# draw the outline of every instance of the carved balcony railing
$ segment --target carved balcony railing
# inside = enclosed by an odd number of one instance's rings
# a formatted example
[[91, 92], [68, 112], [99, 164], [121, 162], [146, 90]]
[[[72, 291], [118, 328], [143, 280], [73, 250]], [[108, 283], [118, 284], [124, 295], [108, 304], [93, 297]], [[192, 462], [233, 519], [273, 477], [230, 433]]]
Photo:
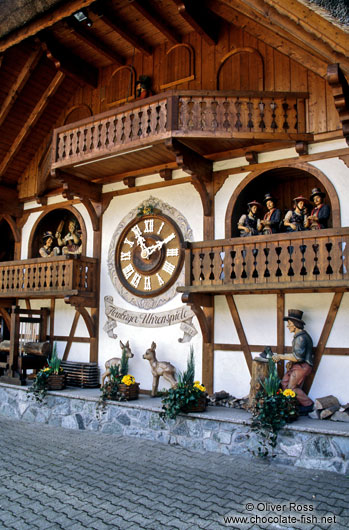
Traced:
[[292, 233], [276, 234], [268, 236], [261, 236], [189, 243], [186, 251], [186, 276], [185, 285], [178, 288], [179, 292], [205, 292], [210, 293], [241, 292], [296, 291], [349, 290], [349, 228], [342, 228]]
[[305, 103], [308, 93], [197, 91], [186, 91], [180, 92], [170, 91], [108, 111], [84, 120], [55, 129], [53, 140], [53, 158], [52, 169], [58, 168], [95, 159], [163, 140], [171, 136], [206, 138], [236, 138], [296, 139], [305, 133]]
[[39, 258], [16, 261], [0, 262], [0, 297], [5, 298], [9, 298], [13, 297], [20, 298], [62, 298], [74, 296], [81, 296], [87, 299], [95, 299], [96, 293], [97, 259], [79, 256], [73, 258], [69, 258], [65, 256], [60, 256], [51, 259], [43, 258]]

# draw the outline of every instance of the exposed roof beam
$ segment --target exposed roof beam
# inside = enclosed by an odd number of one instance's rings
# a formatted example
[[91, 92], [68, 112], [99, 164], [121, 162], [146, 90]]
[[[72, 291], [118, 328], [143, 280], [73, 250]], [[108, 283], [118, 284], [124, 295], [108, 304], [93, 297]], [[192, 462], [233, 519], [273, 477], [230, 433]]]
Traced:
[[313, 72], [324, 77], [326, 76], [328, 62], [319, 58], [296, 43], [288, 33], [287, 37], [280, 34], [275, 26], [267, 26], [267, 24], [262, 24], [255, 12], [255, 19], [252, 10], [245, 9], [244, 11], [235, 9], [236, 4], [227, 0], [221, 0], [219, 4], [215, 4], [214, 11], [228, 22], [243, 29], [255, 37], [263, 41], [270, 46], [275, 48], [282, 53], [288, 56]]
[[199, 9], [192, 1], [188, 0], [185, 1], [181, 0], [172, 0], [178, 7], [178, 12], [182, 17], [192, 28], [196, 32], [210, 45], [214, 45], [218, 43], [219, 29], [219, 24], [218, 17], [213, 13], [207, 9], [201, 4]]
[[[349, 59], [344, 54], [336, 52], [321, 39], [308, 33], [297, 23], [279, 13], [271, 6], [265, 3], [264, 0], [221, 0], [221, 2], [246, 15], [251, 19], [269, 29], [272, 27], [274, 32], [280, 36], [290, 40], [299, 46], [306, 49], [312, 53], [315, 58], [317, 57], [327, 62], [340, 62], [343, 67], [349, 72]], [[325, 76], [326, 72], [321, 74]], [[274, 48], [276, 46], [274, 41]]]
[[127, 28], [127, 24], [119, 18], [106, 6], [102, 4], [96, 4], [91, 7], [91, 11], [97, 15], [100, 19], [106, 25], [112, 30], [121, 36], [125, 40], [129, 43], [136, 49], [141, 52], [149, 56], [152, 54], [152, 48], [144, 42], [144, 40], [132, 34], [132, 31]]
[[328, 65], [327, 80], [332, 90], [335, 105], [342, 125], [343, 134], [349, 146], [349, 85], [345, 77], [338, 64]]
[[80, 23], [69, 18], [66, 23], [73, 30], [76, 37], [105, 57], [113, 63], [116, 63], [120, 66], [126, 63], [125, 58], [121, 56], [110, 48], [110, 46], [105, 43], [94, 35], [91, 30], [87, 29]]
[[32, 21], [23, 28], [16, 30], [3, 39], [0, 43], [0, 53], [24, 40], [29, 37], [36, 35], [39, 31], [52, 26], [66, 17], [70, 16], [80, 9], [88, 6], [96, 0], [71, 0], [70, 2], [60, 6], [53, 11], [51, 10], [39, 18]]
[[0, 126], [1, 126], [11, 108], [30, 76], [32, 72], [36, 66], [42, 54], [42, 50], [40, 48], [32, 51], [32, 52], [27, 59], [22, 69], [17, 78], [10, 89], [6, 98], [2, 105], [0, 112]]
[[64, 78], [64, 74], [61, 72], [57, 72], [55, 76], [47, 88], [44, 92], [27, 119], [11, 147], [2, 161], [0, 167], [0, 178], [4, 174], [18, 151], [27, 137], [30, 131], [35, 124], [37, 122], [48, 103], [49, 99], [56, 91]]
[[95, 88], [98, 86], [98, 70], [92, 65], [88, 63], [57, 43], [51, 33], [45, 31], [39, 34], [39, 38], [48, 58], [53, 61], [57, 69], [76, 80], [80, 84], [87, 84]]
[[181, 43], [182, 39], [181, 38], [174, 29], [170, 27], [168, 23], [162, 18], [160, 14], [151, 7], [146, 0], [129, 0], [131, 5], [145, 18], [155, 27], [171, 42], [175, 44]]

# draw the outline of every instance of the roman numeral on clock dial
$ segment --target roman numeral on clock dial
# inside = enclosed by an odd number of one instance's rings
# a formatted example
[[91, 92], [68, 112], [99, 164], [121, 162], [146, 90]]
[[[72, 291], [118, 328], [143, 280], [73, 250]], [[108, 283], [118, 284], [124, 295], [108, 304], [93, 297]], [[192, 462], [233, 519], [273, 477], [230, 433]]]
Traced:
[[170, 275], [172, 275], [174, 270], [175, 270], [175, 265], [174, 265], [167, 261], [166, 260], [162, 268], [162, 269]]
[[144, 229], [144, 233], [152, 233], [154, 229], [154, 220], [152, 219], [145, 219], [144, 222], [145, 227]]

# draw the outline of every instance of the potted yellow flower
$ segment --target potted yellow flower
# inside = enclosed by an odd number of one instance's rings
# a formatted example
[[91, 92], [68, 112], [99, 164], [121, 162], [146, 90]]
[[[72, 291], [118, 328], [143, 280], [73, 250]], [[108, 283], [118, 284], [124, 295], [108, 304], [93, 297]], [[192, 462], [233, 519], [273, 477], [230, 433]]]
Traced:
[[117, 401], [126, 400], [133, 400], [138, 399], [139, 393], [139, 383], [136, 382], [134, 377], [128, 373], [128, 360], [125, 349], [123, 349], [120, 365], [112, 366], [110, 368], [110, 379], [100, 388], [101, 392], [101, 401], [104, 402], [107, 400]]

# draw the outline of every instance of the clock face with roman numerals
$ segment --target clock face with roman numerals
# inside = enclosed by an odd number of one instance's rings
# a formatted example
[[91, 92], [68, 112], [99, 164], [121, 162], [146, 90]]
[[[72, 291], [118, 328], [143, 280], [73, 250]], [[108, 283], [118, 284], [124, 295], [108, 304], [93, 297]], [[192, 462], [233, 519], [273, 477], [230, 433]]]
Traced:
[[164, 214], [150, 214], [135, 218], [125, 228], [121, 234], [116, 249], [116, 270], [121, 283], [132, 293], [140, 297], [154, 297], [168, 289], [177, 279], [183, 264], [183, 236], [175, 222]]

